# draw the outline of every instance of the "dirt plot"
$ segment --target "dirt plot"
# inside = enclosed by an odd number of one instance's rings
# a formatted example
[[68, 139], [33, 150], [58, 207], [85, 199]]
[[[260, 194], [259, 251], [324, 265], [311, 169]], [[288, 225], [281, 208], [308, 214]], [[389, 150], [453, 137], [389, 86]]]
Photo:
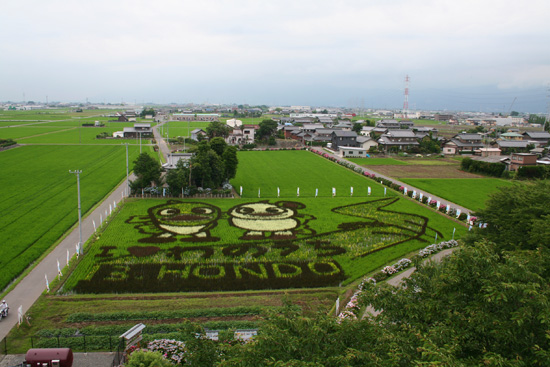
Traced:
[[393, 165], [389, 166], [381, 166], [369, 167], [369, 169], [387, 176], [397, 178], [481, 178], [484, 176], [477, 175], [459, 170], [457, 166], [452, 166], [440, 165], [436, 166], [430, 165], [412, 165], [408, 166], [398, 165]]

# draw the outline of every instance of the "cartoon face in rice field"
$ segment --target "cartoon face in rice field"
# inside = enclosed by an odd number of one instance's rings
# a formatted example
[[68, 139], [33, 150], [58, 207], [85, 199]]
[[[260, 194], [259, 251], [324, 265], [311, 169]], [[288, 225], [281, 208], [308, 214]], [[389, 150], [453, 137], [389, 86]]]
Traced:
[[[260, 202], [248, 203], [239, 205], [234, 207], [229, 210], [230, 222], [233, 226], [247, 230], [241, 239], [261, 239], [265, 238], [266, 234], [270, 233], [272, 239], [289, 239], [296, 238], [296, 230], [301, 224], [305, 225], [308, 221], [309, 216], [299, 215], [297, 211], [305, 207], [302, 203], [282, 201], [272, 204], [267, 201]], [[299, 218], [303, 218], [301, 223]]]
[[[162, 233], [153, 235], [153, 237], [140, 240], [140, 242], [173, 242], [176, 235], [182, 241], [216, 241], [220, 239], [211, 236], [210, 230], [215, 227], [220, 216], [220, 209], [214, 206], [203, 202], [184, 202], [176, 200], [170, 200], [165, 204], [159, 205], [148, 209], [148, 217], [137, 226], [143, 233], [150, 233], [143, 228], [153, 226], [157, 233], [160, 229]], [[131, 218], [130, 223], [140, 223]]]

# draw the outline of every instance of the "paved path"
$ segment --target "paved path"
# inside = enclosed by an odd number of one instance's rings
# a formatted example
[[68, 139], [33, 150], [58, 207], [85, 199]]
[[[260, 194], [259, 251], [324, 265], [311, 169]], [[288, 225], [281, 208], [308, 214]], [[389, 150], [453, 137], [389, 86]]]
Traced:
[[[51, 283], [58, 274], [57, 269], [58, 260], [62, 269], [67, 263], [67, 251], [69, 251], [70, 257], [74, 256], [79, 239], [79, 230], [78, 226], [66, 237], [62, 240], [58, 246], [52, 251], [22, 280], [18, 283], [16, 287], [5, 296], [5, 298], [10, 307], [10, 312], [8, 317], [2, 319], [0, 323], [0, 339], [1, 341], [18, 322], [18, 307], [23, 306], [23, 313], [26, 313], [28, 310], [46, 289], [46, 276]], [[105, 221], [110, 212], [111, 208], [114, 210], [114, 203], [119, 203], [125, 194], [126, 184], [125, 179], [93, 212], [86, 217], [82, 219], [82, 238], [84, 243], [94, 232], [94, 222], [98, 228], [101, 220]], [[131, 176], [130, 179], [136, 178]]]
[[[412, 267], [400, 273], [386, 281], [386, 283], [397, 287], [402, 283], [405, 278], [409, 278], [416, 269], [416, 267]], [[424, 260], [424, 262], [431, 261], [441, 261], [442, 258], [450, 255], [453, 251], [457, 249], [457, 247], [454, 248], [446, 249]], [[372, 316], [376, 316], [382, 312], [382, 310], [375, 310], [370, 304], [366, 309], [364, 315], [368, 314], [369, 312]]]
[[153, 127], [153, 131], [154, 137], [156, 141], [160, 151], [163, 155], [164, 157], [164, 161], [168, 162], [168, 157], [171, 153], [171, 151], [168, 145], [164, 139], [161, 135], [157, 129], [165, 123], [163, 122]]
[[358, 168], [362, 169], [363, 171], [376, 176], [384, 179], [389, 180], [400, 186], [406, 187], [408, 191], [413, 191], [414, 189], [417, 193], [417, 195], [423, 194], [423, 196], [430, 197], [432, 198], [432, 200], [440, 201], [443, 206], [449, 204], [452, 208], [456, 209], [460, 209], [462, 213], [472, 213], [472, 210], [451, 202], [445, 199], [436, 196], [428, 192], [415, 187], [397, 180], [394, 178], [389, 177], [376, 172], [345, 159], [335, 154], [328, 153], [325, 149], [324, 154], [325, 152], [329, 155], [339, 160], [344, 160]]

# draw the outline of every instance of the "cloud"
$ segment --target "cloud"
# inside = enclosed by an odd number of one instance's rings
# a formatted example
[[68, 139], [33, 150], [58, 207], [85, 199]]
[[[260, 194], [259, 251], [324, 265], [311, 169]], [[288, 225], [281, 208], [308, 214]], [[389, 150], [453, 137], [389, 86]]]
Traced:
[[550, 38], [550, 25], [546, 20], [550, 7], [547, 1], [472, 0], [456, 1], [444, 0], [338, 1], [312, 0], [266, 2], [235, 0], [206, 0], [199, 2], [184, 2], [175, 0], [147, 1], [109, 1], [77, 2], [65, 0], [40, 1], [24, 0], [4, 4], [0, 17], [3, 30], [0, 34], [0, 99], [14, 99], [13, 90], [27, 89], [27, 94], [43, 95], [47, 92], [80, 99], [91, 94], [100, 95], [115, 85], [118, 94], [139, 95], [139, 89], [175, 91], [174, 100], [193, 97], [193, 90], [202, 92], [204, 84], [225, 89], [229, 85], [236, 102], [246, 98], [252, 84], [262, 90], [292, 90], [296, 97], [314, 101], [317, 92], [321, 103], [330, 103], [330, 93], [315, 91], [312, 87], [359, 93], [362, 88], [402, 90], [404, 75], [410, 74], [414, 88], [498, 86], [502, 88], [546, 86], [549, 78], [550, 50], [545, 46]]

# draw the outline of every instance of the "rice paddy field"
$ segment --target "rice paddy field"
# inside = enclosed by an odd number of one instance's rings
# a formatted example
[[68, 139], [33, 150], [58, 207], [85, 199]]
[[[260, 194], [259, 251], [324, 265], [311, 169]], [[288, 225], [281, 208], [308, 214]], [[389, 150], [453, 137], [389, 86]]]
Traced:
[[[125, 147], [117, 146], [108, 147], [100, 146], [23, 146], [0, 153], [0, 166], [2, 170], [0, 177], [0, 184], [5, 195], [0, 203], [0, 210], [3, 214], [0, 220], [0, 247], [2, 254], [0, 265], [3, 269], [0, 275], [0, 288], [4, 288], [9, 282], [56, 242], [77, 220], [77, 191], [75, 175], [67, 171], [78, 169], [82, 170], [81, 181], [82, 212], [84, 213], [99, 201], [126, 176], [126, 158]], [[139, 151], [139, 147], [130, 147], [130, 163], [136, 158]]]
[[422, 178], [417, 179], [411, 178], [400, 179], [404, 182], [460, 205], [475, 211], [485, 208], [485, 203], [491, 194], [495, 192], [501, 187], [509, 187], [519, 183], [501, 179], [493, 178], [450, 179]]
[[[441, 240], [462, 236], [468, 229], [435, 211], [388, 191], [387, 196], [376, 182], [308, 151], [250, 151], [238, 153], [239, 163], [238, 175], [232, 182], [237, 191], [243, 185], [243, 197], [234, 199], [129, 199], [106, 227], [86, 244], [84, 256], [63, 271], [65, 277], [52, 284], [52, 294], [41, 298], [28, 312], [37, 322], [14, 330], [10, 337], [23, 350], [30, 345], [27, 335], [36, 335], [34, 346], [48, 347], [57, 340], [45, 337], [58, 335], [64, 338], [84, 330], [88, 337], [86, 348], [108, 350], [109, 341], [104, 335], [114, 335], [139, 321], [151, 324], [151, 334], [144, 339], [153, 338], [155, 330], [163, 330], [165, 338], [185, 328], [183, 322], [190, 320], [218, 330], [253, 326], [266, 309], [277, 310], [285, 301], [305, 309], [328, 312], [337, 297], [357, 280], [389, 263], [410, 255], [433, 242], [436, 235]], [[28, 147], [29, 155], [11, 156], [11, 160], [25, 161], [36, 155], [44, 155], [47, 161], [58, 161], [47, 167], [48, 171], [59, 169], [57, 191], [48, 194], [53, 198], [66, 194], [65, 203], [69, 226], [76, 221], [74, 178], [60, 176], [77, 164], [58, 156], [103, 156], [100, 152], [110, 151], [104, 159], [104, 165], [119, 160], [116, 146]], [[42, 199], [23, 208], [17, 205], [31, 195], [31, 191], [15, 199], [2, 210], [25, 213], [35, 208], [40, 216], [45, 216], [57, 205], [48, 201], [48, 195], [34, 194]], [[96, 180], [106, 180], [109, 175], [98, 173], [98, 177], [83, 177], [82, 188], [91, 187]], [[101, 171], [92, 158], [82, 161], [92, 166], [79, 166], [86, 172]], [[11, 174], [16, 177], [23, 176], [28, 169], [20, 167]], [[125, 171], [115, 163], [110, 172]], [[65, 338], [63, 344], [74, 342], [75, 338]], [[81, 350], [83, 345], [74, 345], [74, 350]], [[63, 148], [75, 151], [54, 151]], [[333, 186], [337, 196], [332, 197]], [[355, 187], [351, 197], [350, 187]]]
[[[277, 188], [279, 188], [281, 198], [298, 197], [298, 187], [300, 197], [315, 197], [316, 188], [318, 190], [318, 197], [332, 197], [332, 188], [336, 188], [336, 197], [351, 197], [351, 187], [353, 187], [353, 197], [368, 197], [368, 187], [371, 186], [371, 197], [384, 197], [383, 187], [374, 181], [366, 179], [360, 175], [307, 151], [288, 151], [243, 151], [238, 153], [239, 167], [236, 176], [231, 182], [238, 192], [243, 187], [242, 196], [246, 198], [258, 198], [258, 193], [263, 197], [277, 197]], [[387, 195], [395, 195], [388, 191]]]

